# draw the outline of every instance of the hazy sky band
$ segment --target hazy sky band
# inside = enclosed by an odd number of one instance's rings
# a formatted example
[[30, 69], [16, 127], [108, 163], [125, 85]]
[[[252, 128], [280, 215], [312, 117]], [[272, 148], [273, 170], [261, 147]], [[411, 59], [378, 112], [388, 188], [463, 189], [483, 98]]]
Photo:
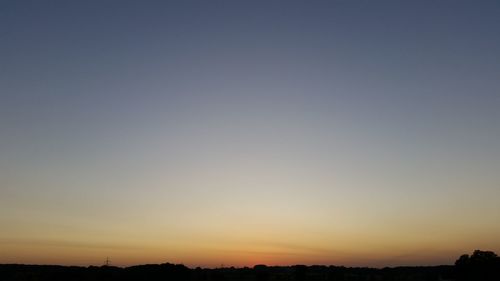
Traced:
[[499, 169], [500, 165], [500, 51], [500, 5], [493, 1], [63, 1], [1, 1], [0, 14], [0, 262], [95, 264], [110, 256], [118, 264], [172, 261], [195, 265], [236, 265], [306, 263], [374, 265], [449, 263], [460, 254], [479, 248], [500, 251]]

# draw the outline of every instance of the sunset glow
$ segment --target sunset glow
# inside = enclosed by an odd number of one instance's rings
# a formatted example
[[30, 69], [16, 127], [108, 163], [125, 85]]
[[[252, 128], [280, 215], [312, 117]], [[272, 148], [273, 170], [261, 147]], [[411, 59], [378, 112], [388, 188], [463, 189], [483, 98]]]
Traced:
[[101, 265], [108, 256], [115, 266], [169, 262], [195, 267], [312, 264], [359, 266], [429, 265], [452, 264], [459, 255], [479, 248], [500, 252], [500, 36], [500, 3], [490, 1], [2, 1], [0, 15], [0, 263]]

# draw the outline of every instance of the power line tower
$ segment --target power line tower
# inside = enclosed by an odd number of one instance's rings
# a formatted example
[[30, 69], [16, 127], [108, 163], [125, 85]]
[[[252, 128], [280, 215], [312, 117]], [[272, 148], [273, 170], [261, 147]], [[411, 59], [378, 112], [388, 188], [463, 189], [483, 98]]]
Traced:
[[109, 258], [110, 257], [107, 257], [105, 262], [105, 266], [110, 266], [111, 262]]

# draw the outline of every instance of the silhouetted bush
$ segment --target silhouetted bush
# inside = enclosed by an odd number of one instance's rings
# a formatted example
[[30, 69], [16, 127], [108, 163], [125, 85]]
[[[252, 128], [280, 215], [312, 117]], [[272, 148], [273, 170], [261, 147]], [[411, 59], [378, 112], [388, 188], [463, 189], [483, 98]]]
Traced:
[[482, 280], [487, 281], [500, 280], [500, 259], [494, 252], [488, 251], [475, 250], [471, 256], [467, 255], [462, 255], [455, 263], [456, 280]]

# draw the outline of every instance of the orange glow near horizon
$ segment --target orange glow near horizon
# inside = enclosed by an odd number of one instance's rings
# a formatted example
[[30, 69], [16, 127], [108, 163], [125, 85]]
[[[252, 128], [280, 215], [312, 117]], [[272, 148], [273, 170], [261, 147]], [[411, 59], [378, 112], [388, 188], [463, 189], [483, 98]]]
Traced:
[[[143, 232], [117, 233], [115, 239], [110, 234], [104, 239], [97, 236], [91, 238], [84, 235], [78, 237], [77, 233], [58, 233], [61, 238], [31, 240], [27, 237], [2, 242], [1, 263], [61, 264], [66, 265], [101, 265], [106, 257], [110, 257], [114, 266], [124, 266], [149, 263], [181, 263], [191, 267], [217, 267], [221, 266], [250, 267], [257, 264], [276, 265], [313, 264], [381, 267], [386, 266], [452, 264], [459, 255], [469, 252], [478, 245], [477, 241], [469, 240], [471, 236], [466, 233], [455, 236], [434, 233], [423, 240], [426, 231], [417, 232], [417, 228], [406, 231], [406, 237], [380, 233], [371, 238], [371, 234], [359, 235], [357, 231], [341, 233], [327, 230], [323, 233], [306, 232], [286, 227], [271, 229], [254, 225], [259, 231], [252, 233], [241, 224], [242, 233], [235, 232], [232, 225], [226, 232], [206, 233], [188, 234], [166, 232], [149, 235]], [[496, 241], [496, 237], [483, 238], [480, 246], [491, 247]], [[74, 237], [73, 241], [62, 237]], [[43, 232], [39, 231], [38, 235], [43, 236]], [[134, 235], [136, 239], [130, 240]], [[410, 232], [415, 232], [411, 237]]]

